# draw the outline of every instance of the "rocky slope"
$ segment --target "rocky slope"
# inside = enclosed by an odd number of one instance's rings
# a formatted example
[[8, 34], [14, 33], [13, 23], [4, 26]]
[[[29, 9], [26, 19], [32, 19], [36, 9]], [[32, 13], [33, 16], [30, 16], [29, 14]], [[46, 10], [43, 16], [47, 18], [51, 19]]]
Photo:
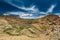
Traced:
[[[21, 19], [13, 16], [6, 16], [8, 15], [4, 16], [0, 16], [0, 36], [3, 35], [8, 36], [6, 35], [11, 36], [12, 36], [12, 38], [16, 37], [14, 36], [21, 37], [22, 35], [25, 36], [29, 37], [29, 39], [30, 40], [30, 39], [33, 40], [60, 40], [60, 17], [57, 15], [55, 15], [51, 14], [53, 15], [48, 15], [42, 18], [33, 20], [34, 19], [29, 20], [25, 19]], [[35, 39], [31, 39], [32, 38], [33, 38]], [[13, 39], [9, 39], [12, 40], [13, 40]], [[19, 40], [21, 40], [20, 38]], [[24, 40], [23, 38], [22, 40]], [[8, 39], [7, 38], [7, 40], [8, 40]], [[14, 39], [14, 40], [15, 40], [16, 39]], [[18, 40], [18, 39], [17, 38], [17, 40]], [[27, 40], [28, 40], [28, 39], [27, 38]]]

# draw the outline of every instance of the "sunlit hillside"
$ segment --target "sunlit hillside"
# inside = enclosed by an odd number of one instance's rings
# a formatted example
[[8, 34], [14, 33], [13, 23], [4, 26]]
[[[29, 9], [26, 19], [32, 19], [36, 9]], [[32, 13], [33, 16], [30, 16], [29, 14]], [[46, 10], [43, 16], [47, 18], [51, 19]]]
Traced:
[[18, 18], [14, 16], [9, 16], [5, 15], [4, 17], [4, 15], [0, 16], [0, 40], [60, 40], [60, 17], [57, 15], [55, 15], [51, 14], [53, 15], [48, 15], [44, 17], [37, 19], [24, 19]]

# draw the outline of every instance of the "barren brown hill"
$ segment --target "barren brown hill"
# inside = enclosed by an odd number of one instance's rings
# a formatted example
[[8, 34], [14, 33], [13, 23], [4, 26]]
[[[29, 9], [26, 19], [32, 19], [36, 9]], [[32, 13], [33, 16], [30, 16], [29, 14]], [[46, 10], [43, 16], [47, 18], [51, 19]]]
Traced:
[[8, 15], [4, 16], [5, 15], [1, 16], [0, 17], [0, 40], [60, 40], [60, 17], [57, 15], [55, 15], [51, 14], [53, 15], [48, 15], [42, 18], [38, 19], [33, 19], [35, 20], [31, 19], [32, 20], [18, 18], [13, 16], [6, 16]]

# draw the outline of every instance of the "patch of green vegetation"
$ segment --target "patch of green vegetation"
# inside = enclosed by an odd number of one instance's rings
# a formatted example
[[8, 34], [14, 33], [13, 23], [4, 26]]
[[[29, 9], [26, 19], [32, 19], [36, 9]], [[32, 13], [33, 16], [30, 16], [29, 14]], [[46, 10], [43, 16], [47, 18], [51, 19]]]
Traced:
[[19, 28], [21, 29], [26, 29], [30, 27], [30, 25], [24, 25]]
[[27, 29], [33, 34], [37, 34], [31, 30]]
[[[21, 35], [18, 33], [19, 34], [13, 33], [12, 34], [13, 31], [18, 32], [17, 31], [17, 29], [12, 28], [8, 28], [3, 31], [3, 32], [7, 34], [14, 36], [12, 35], [14, 35], [18, 36], [16, 35]], [[15, 31], [15, 30], [16, 30], [16, 31]]]
[[29, 20], [25, 23], [28, 24], [32, 24], [33, 20], [33, 19]]
[[[12, 27], [12, 28], [7, 28], [3, 31], [5, 33], [13, 36], [21, 35], [21, 33], [20, 33], [22, 30], [30, 28], [30, 25], [24, 24], [23, 26], [20, 26], [20, 27]], [[16, 33], [13, 33], [15, 31]], [[16, 33], [18, 33], [16, 34]]]

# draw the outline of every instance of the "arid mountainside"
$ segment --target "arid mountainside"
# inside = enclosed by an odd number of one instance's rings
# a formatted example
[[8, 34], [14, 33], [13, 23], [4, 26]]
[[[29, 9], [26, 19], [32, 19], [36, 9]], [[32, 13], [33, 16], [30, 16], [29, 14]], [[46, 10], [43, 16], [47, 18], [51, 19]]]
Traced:
[[[8, 36], [6, 35], [11, 36], [14, 38], [15, 36], [17, 36], [19, 37], [23, 35], [28, 37], [31, 38], [36, 38], [34, 39], [28, 39], [30, 40], [60, 40], [60, 17], [57, 15], [55, 15], [51, 14], [53, 15], [48, 15], [42, 18], [38, 19], [23, 19], [12, 16], [6, 16], [8, 15], [4, 16], [5, 15], [1, 16], [0, 17], [0, 35], [3, 35]], [[13, 39], [9, 39], [12, 40], [13, 40]], [[20, 38], [19, 40], [21, 40]], [[24, 40], [23, 38], [22, 40]], [[38, 38], [39, 39], [37, 39], [37, 38]], [[8, 40], [8, 39], [7, 38], [7, 40]], [[14, 40], [15, 40], [16, 39], [14, 39]], [[18, 40], [18, 39], [17, 38], [17, 40]]]

